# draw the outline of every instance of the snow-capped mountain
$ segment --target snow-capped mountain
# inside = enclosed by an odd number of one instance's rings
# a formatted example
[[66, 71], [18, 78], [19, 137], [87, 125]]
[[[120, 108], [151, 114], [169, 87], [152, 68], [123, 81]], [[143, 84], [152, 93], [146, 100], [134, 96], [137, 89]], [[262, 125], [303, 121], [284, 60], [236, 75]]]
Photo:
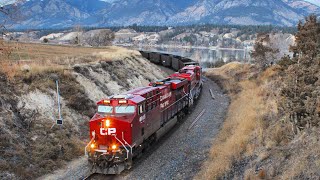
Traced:
[[302, 0], [173, 0], [78, 0], [29, 0], [23, 4], [21, 9], [23, 19], [13, 27], [20, 28], [54, 28], [71, 27], [75, 25], [92, 26], [123, 26], [135, 24], [144, 25], [179, 25], [205, 23], [234, 24], [250, 25], [265, 24], [269, 24], [285, 26], [292, 26], [305, 16], [311, 13], [320, 14], [320, 7]]
[[291, 7], [297, 10], [306, 15], [311, 14], [309, 13], [319, 14], [320, 10], [320, 7], [314, 4], [307, 2], [303, 0], [282, 0], [286, 3]]

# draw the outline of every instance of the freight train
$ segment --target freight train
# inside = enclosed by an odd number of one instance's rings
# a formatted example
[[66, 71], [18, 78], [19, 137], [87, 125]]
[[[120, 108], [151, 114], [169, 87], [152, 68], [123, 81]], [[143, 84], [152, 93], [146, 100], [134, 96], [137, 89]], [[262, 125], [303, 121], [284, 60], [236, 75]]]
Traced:
[[137, 88], [122, 94], [112, 96], [102, 100], [97, 103], [97, 112], [92, 118], [89, 123], [90, 135], [91, 140], [88, 144], [85, 149], [90, 164], [92, 168], [92, 173], [107, 174], [118, 174], [127, 169], [131, 169], [133, 158], [142, 154], [142, 152], [155, 143], [179, 121], [182, 121], [184, 116], [190, 109], [194, 101], [199, 97], [202, 87], [202, 83], [201, 79], [202, 73], [201, 67], [196, 64], [185, 66], [177, 72], [171, 75], [165, 79], [152, 82], [146, 87]]
[[198, 64], [192, 60], [191, 59], [179, 56], [162, 53], [156, 52], [140, 51], [141, 55], [152, 62], [163, 66], [168, 67], [176, 71], [183, 68], [184, 66]]

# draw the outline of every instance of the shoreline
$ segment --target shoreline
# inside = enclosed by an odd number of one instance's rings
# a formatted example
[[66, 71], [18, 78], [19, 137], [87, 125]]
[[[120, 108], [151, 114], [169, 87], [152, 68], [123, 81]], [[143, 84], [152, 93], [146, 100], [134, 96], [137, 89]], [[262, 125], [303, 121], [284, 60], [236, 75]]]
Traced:
[[135, 48], [141, 49], [142, 47], [157, 48], [169, 48], [186, 49], [194, 49], [211, 50], [216, 51], [220, 50], [224, 50], [241, 51], [248, 51], [252, 50], [252, 47], [240, 49], [241, 48], [225, 48], [214, 46], [209, 47], [201, 46], [192, 46], [174, 45], [149, 45], [141, 44], [143, 45], [126, 44], [113, 44], [116, 46], [130, 47]]

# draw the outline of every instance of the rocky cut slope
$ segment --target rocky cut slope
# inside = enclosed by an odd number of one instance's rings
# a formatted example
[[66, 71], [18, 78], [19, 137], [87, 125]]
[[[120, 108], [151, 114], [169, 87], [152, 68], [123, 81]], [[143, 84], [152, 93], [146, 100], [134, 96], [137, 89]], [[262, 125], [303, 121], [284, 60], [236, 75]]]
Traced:
[[242, 0], [190, 0], [184, 1], [180, 0], [176, 1], [164, 0], [107, 0], [103, 1], [97, 0], [92, 1], [84, 0], [30, 0], [23, 4], [22, 9], [24, 19], [13, 27], [18, 28], [54, 28], [71, 27], [75, 25], [90, 26], [126, 26], [134, 24], [145, 25], [181, 25], [203, 23], [234, 24], [247, 25], [270, 24], [284, 26], [293, 26], [306, 15], [313, 13], [320, 14], [320, 10], [318, 6], [303, 0]]
[[[66, 162], [83, 154], [84, 147], [88, 139], [88, 135], [87, 128], [89, 119], [95, 113], [95, 102], [110, 95], [120, 93], [136, 87], [145, 86], [151, 81], [165, 77], [165, 73], [136, 53], [134, 53], [123, 59], [103, 60], [106, 54], [102, 52], [95, 55], [103, 61], [95, 63], [75, 65], [70, 69], [56, 70], [52, 70], [44, 72], [36, 72], [32, 69], [25, 70], [23, 75], [9, 79], [6, 74], [0, 72], [0, 151], [1, 155], [0, 162], [0, 179], [24, 179], [37, 177], [52, 171], [58, 168]], [[53, 126], [57, 117], [57, 107], [55, 85], [55, 79], [59, 79], [60, 83], [60, 87], [62, 110], [62, 114], [64, 121], [63, 127]]]

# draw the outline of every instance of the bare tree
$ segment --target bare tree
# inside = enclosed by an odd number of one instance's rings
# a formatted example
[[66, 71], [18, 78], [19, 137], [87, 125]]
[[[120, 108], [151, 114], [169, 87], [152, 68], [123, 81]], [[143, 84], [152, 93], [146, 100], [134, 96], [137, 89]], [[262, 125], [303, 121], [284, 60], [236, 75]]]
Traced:
[[275, 54], [279, 52], [279, 50], [274, 48], [272, 44], [274, 43], [270, 41], [270, 39], [269, 34], [259, 34], [257, 38], [256, 42], [254, 46], [254, 49], [251, 53], [252, 58], [254, 59], [254, 63], [260, 68], [263, 70], [269, 66], [270, 64], [274, 63], [275, 59]]
[[82, 26], [79, 24], [80, 25], [75, 25], [73, 29], [73, 30], [76, 34], [76, 35], [72, 42], [74, 44], [80, 45], [82, 42], [82, 38], [81, 36], [83, 32]]

